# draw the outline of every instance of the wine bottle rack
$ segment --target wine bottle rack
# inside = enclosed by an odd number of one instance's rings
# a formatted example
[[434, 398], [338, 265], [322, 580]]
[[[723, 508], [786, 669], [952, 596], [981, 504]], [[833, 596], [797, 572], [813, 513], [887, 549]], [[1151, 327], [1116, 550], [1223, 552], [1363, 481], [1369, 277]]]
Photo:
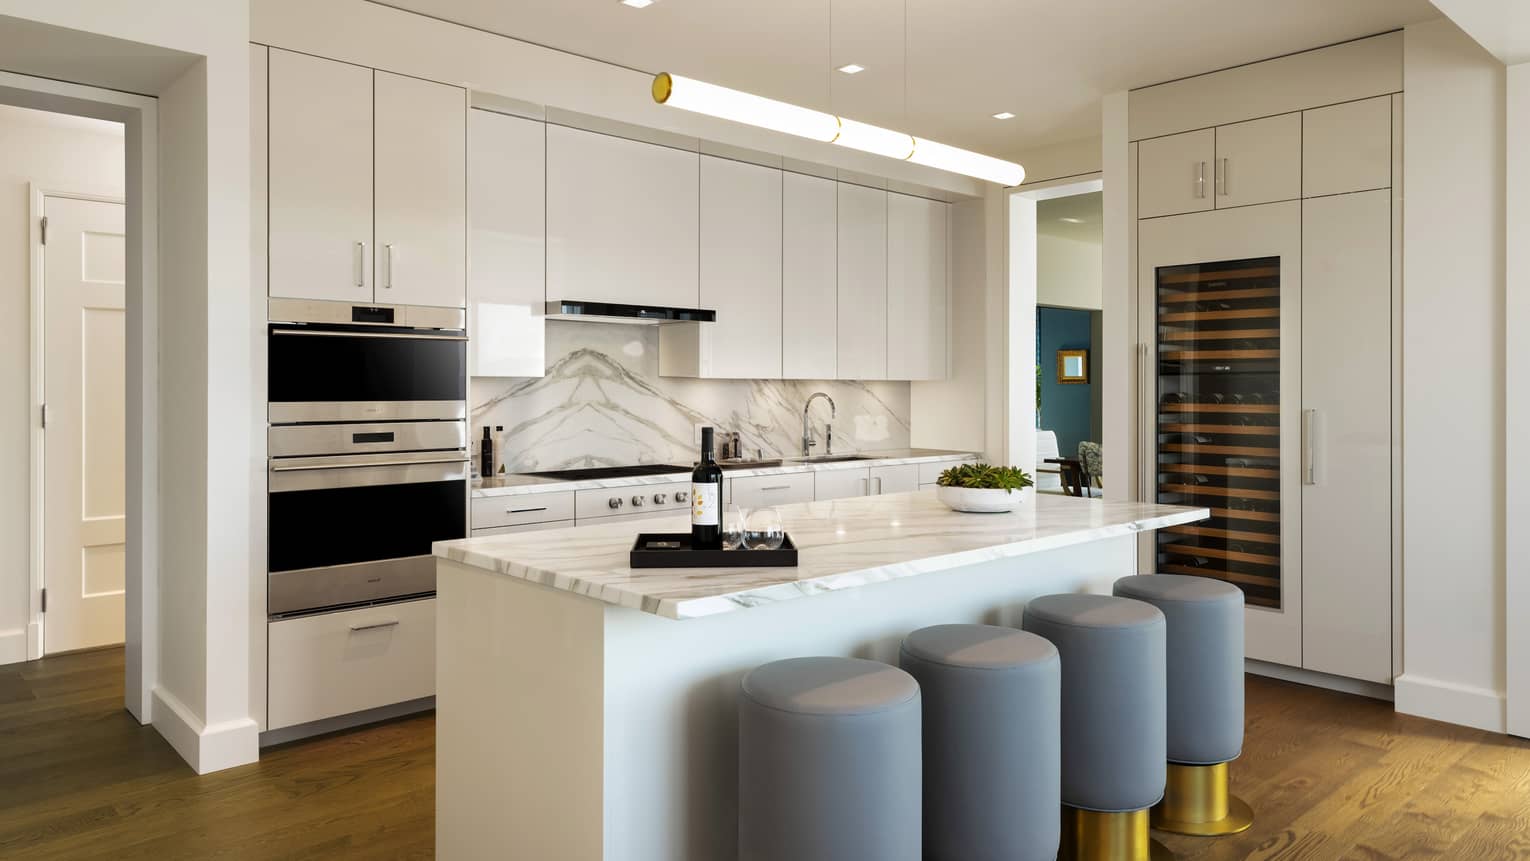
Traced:
[[1162, 529], [1157, 534], [1157, 563], [1159, 572], [1211, 577], [1242, 588], [1249, 605], [1281, 607], [1280, 384], [1280, 258], [1267, 258], [1158, 268], [1155, 279], [1157, 344], [1157, 500], [1164, 503], [1202, 506], [1211, 510], [1211, 519], [1196, 524]]

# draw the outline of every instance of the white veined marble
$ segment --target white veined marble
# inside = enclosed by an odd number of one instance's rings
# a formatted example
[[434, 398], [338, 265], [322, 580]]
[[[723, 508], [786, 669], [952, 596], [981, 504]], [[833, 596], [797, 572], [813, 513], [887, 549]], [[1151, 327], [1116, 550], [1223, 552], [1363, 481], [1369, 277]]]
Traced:
[[686, 514], [634, 523], [593, 526], [442, 542], [435, 545], [436, 556], [674, 620], [712, 615], [900, 578], [912, 577], [1205, 519], [1209, 509], [1027, 493], [1027, 501], [1015, 513], [967, 514], [951, 511], [937, 501], [931, 490], [778, 507], [786, 530], [800, 550], [797, 568], [631, 569], [628, 556], [638, 532], [689, 531]]
[[[740, 433], [744, 451], [752, 456], [758, 448], [767, 459], [800, 455], [802, 406], [813, 391], [825, 391], [835, 400], [834, 451], [840, 453], [903, 448], [910, 444], [910, 391], [908, 382], [740, 380], [693, 380], [658, 376], [658, 326], [547, 320], [547, 376], [535, 379], [473, 378], [471, 390], [471, 436], [478, 440], [483, 425], [505, 427], [506, 470], [511, 473], [581, 467], [651, 463], [689, 464], [697, 458], [696, 424]], [[829, 416], [826, 403], [814, 403], [811, 414], [816, 436]]]

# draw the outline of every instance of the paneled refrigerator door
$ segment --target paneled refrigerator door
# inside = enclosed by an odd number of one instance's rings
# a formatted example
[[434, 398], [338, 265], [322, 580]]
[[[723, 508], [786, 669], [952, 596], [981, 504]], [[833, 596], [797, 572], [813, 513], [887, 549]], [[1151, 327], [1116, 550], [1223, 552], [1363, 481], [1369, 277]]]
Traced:
[[1144, 381], [1145, 482], [1158, 502], [1209, 507], [1211, 520], [1160, 531], [1143, 570], [1217, 578], [1242, 588], [1246, 601], [1246, 656], [1297, 667], [1302, 660], [1301, 477], [1301, 213], [1299, 201], [1141, 221], [1138, 229], [1141, 339], [1152, 346]]

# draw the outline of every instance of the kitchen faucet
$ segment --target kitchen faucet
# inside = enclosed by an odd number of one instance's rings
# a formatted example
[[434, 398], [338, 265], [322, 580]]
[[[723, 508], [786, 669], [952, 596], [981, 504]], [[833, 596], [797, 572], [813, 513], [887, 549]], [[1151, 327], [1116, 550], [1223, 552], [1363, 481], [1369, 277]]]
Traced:
[[[809, 422], [809, 410], [814, 400], [818, 398], [823, 398], [828, 402], [831, 412], [831, 421], [835, 416], [837, 411], [833, 399], [824, 392], [818, 391], [810, 395], [804, 406], [803, 417], [802, 457], [810, 456], [810, 449], [817, 444]], [[825, 423], [826, 434], [825, 455], [832, 454], [832, 423]]]

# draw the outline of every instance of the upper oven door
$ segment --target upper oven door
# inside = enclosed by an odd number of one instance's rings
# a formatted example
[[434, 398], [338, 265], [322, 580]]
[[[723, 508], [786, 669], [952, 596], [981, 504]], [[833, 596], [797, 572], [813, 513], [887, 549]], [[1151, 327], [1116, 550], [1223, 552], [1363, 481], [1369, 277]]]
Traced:
[[272, 326], [269, 339], [269, 420], [275, 424], [317, 422], [465, 418], [466, 384], [466, 339], [462, 334], [419, 331], [366, 331]]

